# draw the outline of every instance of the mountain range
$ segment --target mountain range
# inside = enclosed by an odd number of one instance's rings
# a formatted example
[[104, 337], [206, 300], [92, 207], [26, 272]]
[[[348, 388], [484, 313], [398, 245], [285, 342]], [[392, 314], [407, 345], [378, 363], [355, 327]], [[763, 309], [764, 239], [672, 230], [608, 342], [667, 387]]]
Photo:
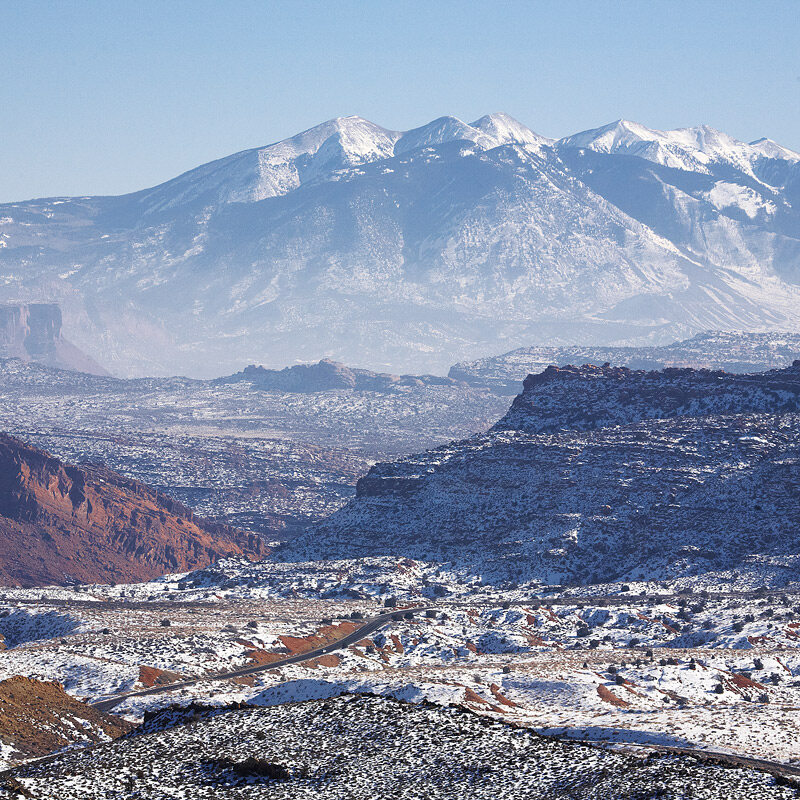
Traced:
[[0, 205], [0, 300], [60, 302], [67, 336], [117, 375], [177, 374], [207, 377], [228, 373], [230, 363], [259, 363], [272, 367], [324, 357], [384, 372], [444, 372], [453, 362], [534, 344], [660, 344], [707, 329], [758, 331], [800, 329], [800, 155], [766, 138], [747, 144], [705, 126], [662, 132], [623, 120], [555, 141], [539, 135], [505, 114], [491, 114], [469, 124], [447, 116], [407, 132], [391, 131], [358, 117], [340, 117], [273, 145], [247, 150], [197, 168], [156, 187], [118, 197], [48, 198]]

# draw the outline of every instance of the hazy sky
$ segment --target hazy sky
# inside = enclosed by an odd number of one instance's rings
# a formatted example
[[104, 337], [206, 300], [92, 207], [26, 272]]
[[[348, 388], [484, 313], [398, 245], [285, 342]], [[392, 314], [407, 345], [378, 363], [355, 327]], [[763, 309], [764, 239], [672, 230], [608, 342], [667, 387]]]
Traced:
[[706, 123], [745, 141], [765, 136], [800, 150], [800, 2], [671, 1], [515, 2], [337, 0], [270, 2], [147, 0], [5, 1], [1, 6], [0, 79], [0, 201], [66, 194], [115, 194], [150, 186], [214, 158], [281, 139], [332, 117], [357, 114], [389, 128], [408, 129], [448, 113], [469, 121], [492, 111], [506, 111], [541, 134], [557, 137], [626, 117], [660, 129]]

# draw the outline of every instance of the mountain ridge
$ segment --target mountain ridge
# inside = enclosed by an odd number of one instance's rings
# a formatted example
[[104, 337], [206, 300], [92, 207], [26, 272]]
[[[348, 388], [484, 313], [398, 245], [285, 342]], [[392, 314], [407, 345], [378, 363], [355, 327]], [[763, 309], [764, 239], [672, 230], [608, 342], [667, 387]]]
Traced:
[[129, 581], [153, 578], [163, 574], [205, 566], [223, 556], [263, 557], [268, 551], [259, 536], [197, 517], [187, 508], [139, 482], [100, 466], [64, 464], [54, 457], [7, 434], [0, 434], [0, 544], [0, 584], [30, 586], [80, 582], [88, 583]]
[[554, 584], [579, 585], [642, 580], [700, 580], [714, 586], [735, 580], [741, 585], [785, 585], [794, 580], [800, 551], [798, 497], [800, 490], [800, 359], [790, 367], [753, 375], [671, 368], [656, 372], [608, 366], [554, 367], [529, 377], [506, 415], [487, 433], [375, 466], [357, 483], [356, 498], [283, 549], [278, 556], [289, 561], [390, 555], [455, 566], [487, 584]]
[[662, 343], [706, 329], [800, 330], [800, 162], [791, 150], [762, 142], [751, 146], [708, 128], [660, 131], [616, 123], [559, 140], [546, 139], [504, 114], [492, 114], [468, 124], [447, 116], [406, 132], [390, 131], [359, 117], [338, 118], [269, 146], [246, 150], [189, 171], [158, 186], [119, 197], [50, 198], [0, 205], [0, 266], [9, 279], [0, 288], [0, 298], [36, 297], [62, 303], [69, 338], [119, 375], [184, 373], [199, 377], [220, 375], [231, 360], [272, 366], [323, 357], [379, 371], [422, 373], [445, 370], [455, 361], [532, 344]]

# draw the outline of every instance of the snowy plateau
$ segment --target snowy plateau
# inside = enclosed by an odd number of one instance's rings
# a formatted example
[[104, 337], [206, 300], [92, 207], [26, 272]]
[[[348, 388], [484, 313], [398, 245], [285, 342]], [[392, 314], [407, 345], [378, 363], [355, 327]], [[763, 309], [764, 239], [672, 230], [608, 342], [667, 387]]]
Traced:
[[457, 360], [474, 359], [534, 344], [662, 344], [705, 330], [797, 330], [800, 323], [800, 155], [764, 138], [747, 145], [707, 126], [661, 132], [624, 120], [557, 140], [541, 137], [505, 114], [491, 114], [469, 124], [448, 116], [407, 132], [387, 130], [359, 117], [340, 117], [273, 145], [244, 151], [194, 169], [159, 186], [123, 196], [38, 199], [0, 205], [0, 301], [59, 302], [64, 312], [65, 336], [112, 373], [127, 376], [184, 374], [210, 378], [249, 362], [272, 367], [327, 357], [372, 369], [440, 373]]

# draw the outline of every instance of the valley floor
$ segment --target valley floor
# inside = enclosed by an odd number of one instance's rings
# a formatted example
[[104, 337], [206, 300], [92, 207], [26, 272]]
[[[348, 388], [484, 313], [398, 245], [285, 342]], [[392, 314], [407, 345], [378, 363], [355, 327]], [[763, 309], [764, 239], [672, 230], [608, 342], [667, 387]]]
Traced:
[[[406, 594], [397, 601], [398, 619], [347, 646], [299, 664], [268, 668], [273, 661], [320, 647], [335, 647], [336, 640], [359, 629], [365, 619], [386, 611], [387, 582], [373, 587], [385, 592], [369, 595], [364, 584], [346, 586], [347, 564], [333, 564], [345, 586], [336, 598], [316, 599], [302, 595], [302, 566], [293, 570], [294, 587], [259, 586], [242, 579], [234, 564], [134, 586], [5, 591], [0, 626], [8, 648], [0, 654], [0, 680], [16, 675], [61, 682], [70, 695], [90, 702], [160, 684], [179, 684], [168, 692], [128, 698], [112, 709], [135, 723], [158, 707], [195, 701], [220, 706], [242, 701], [259, 707], [364, 692], [407, 700], [460, 705], [487, 718], [529, 726], [542, 733], [586, 741], [635, 746], [674, 746], [750, 756], [800, 767], [796, 744], [800, 734], [800, 595], [789, 593], [674, 594], [588, 598], [546, 596], [523, 598], [497, 592], [470, 598], [427, 599]], [[402, 562], [382, 565], [400, 582], [419, 565]], [[226, 680], [211, 675], [264, 664], [264, 672]], [[9, 764], [26, 755], [5, 747], [3, 756]], [[326, 595], [324, 574], [316, 575], [317, 594]], [[404, 606], [427, 606], [406, 619]]]

